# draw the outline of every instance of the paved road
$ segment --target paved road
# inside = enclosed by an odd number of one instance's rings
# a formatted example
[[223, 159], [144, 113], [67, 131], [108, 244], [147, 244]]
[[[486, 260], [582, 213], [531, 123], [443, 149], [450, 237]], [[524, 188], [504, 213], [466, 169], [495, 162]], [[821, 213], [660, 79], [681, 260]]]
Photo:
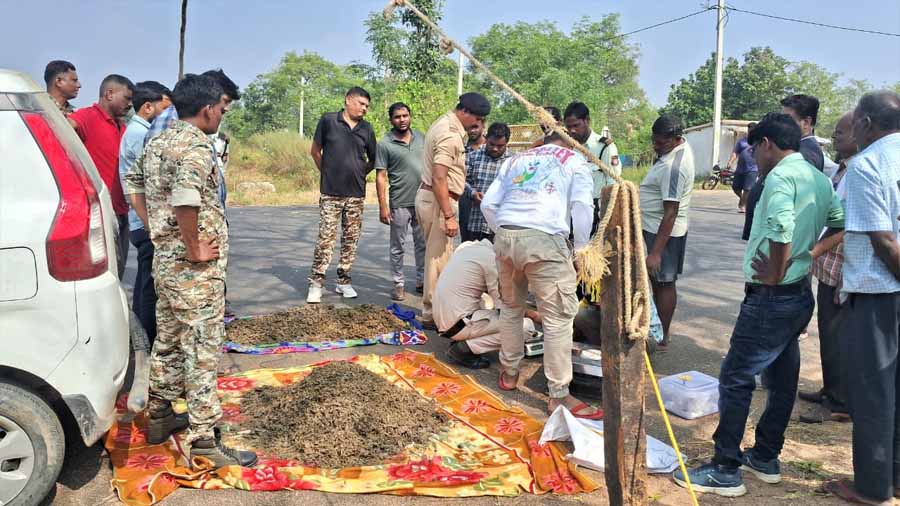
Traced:
[[[731, 191], [698, 192], [694, 197], [685, 273], [679, 284], [679, 302], [670, 350], [654, 359], [657, 374], [666, 375], [693, 369], [715, 375], [727, 349], [728, 340], [742, 297], [741, 259], [744, 243], [738, 238], [743, 216], [736, 213], [736, 203]], [[318, 210], [308, 207], [281, 207], [277, 208], [233, 208], [229, 210], [232, 240], [229, 274], [229, 296], [238, 314], [259, 314], [304, 304], [308, 272], [317, 233]], [[84, 505], [118, 502], [109, 485], [111, 474], [109, 462], [98, 445], [91, 448], [74, 445], [54, 494], [45, 504]], [[388, 228], [378, 222], [376, 208], [367, 208], [358, 261], [353, 272], [353, 281], [360, 294], [358, 302], [388, 305], [391, 282], [388, 269]], [[307, 492], [251, 493], [236, 491], [178, 491], [163, 502], [167, 505], [208, 505], [357, 504], [359, 497]], [[507, 393], [496, 389], [497, 366], [475, 373], [477, 379], [509, 401], [540, 417], [545, 404], [539, 361], [529, 361], [523, 378], [532, 377], [519, 392]], [[320, 360], [324, 354], [307, 353], [270, 357], [228, 355], [221, 364], [224, 369], [231, 370], [299, 365]], [[514, 500], [516, 504], [564, 504], [572, 503], [607, 504], [603, 489], [594, 494], [572, 498], [526, 496]], [[801, 382], [815, 382], [819, 376], [817, 339], [806, 339], [802, 344], [804, 360]], [[686, 494], [672, 487], [667, 479], [657, 478], [650, 483], [659, 504], [689, 504]], [[673, 420], [680, 441], [699, 437], [706, 441], [712, 429], [705, 423]], [[379, 505], [410, 504], [454, 504], [458, 501], [378, 496], [366, 496], [366, 504]], [[666, 435], [652, 396], [648, 397], [648, 433], [665, 440]], [[347, 357], [359, 353], [394, 354], [396, 348], [381, 345], [366, 348], [326, 352], [329, 358]], [[442, 354], [447, 342], [435, 336], [421, 350]], [[465, 500], [468, 505], [513, 504], [510, 500], [488, 498]], [[411, 293], [405, 304], [420, 309], [420, 299]], [[407, 255], [407, 277], [413, 280], [412, 254]], [[329, 291], [322, 302], [341, 302], [337, 295]], [[133, 279], [135, 260], [132, 252], [128, 279]], [[817, 336], [814, 322], [809, 332]], [[333, 276], [327, 286], [333, 289]], [[757, 407], [762, 396], [757, 394]]]

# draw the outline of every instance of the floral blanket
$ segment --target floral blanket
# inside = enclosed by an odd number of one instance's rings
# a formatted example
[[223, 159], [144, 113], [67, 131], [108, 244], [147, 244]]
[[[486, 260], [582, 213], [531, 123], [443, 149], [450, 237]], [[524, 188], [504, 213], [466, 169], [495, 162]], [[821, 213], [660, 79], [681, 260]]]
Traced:
[[318, 352], [351, 347], [383, 344], [399, 346], [418, 345], [426, 343], [427, 338], [413, 311], [404, 310], [395, 304], [391, 304], [386, 309], [405, 323], [406, 328], [368, 338], [358, 339], [340, 339], [316, 342], [279, 342], [261, 345], [243, 345], [227, 340], [227, 325], [234, 321], [254, 318], [254, 316], [249, 316], [226, 319], [226, 340], [223, 345], [223, 351], [248, 354], [261, 355], [306, 352]]
[[[228, 467], [215, 470], [199, 458], [191, 468], [176, 438], [162, 445], [146, 445], [146, 418], [140, 416], [131, 421], [120, 420], [108, 433], [105, 441], [113, 466], [113, 486], [125, 504], [145, 506], [156, 503], [180, 487], [211, 489], [233, 488], [253, 491], [292, 490], [313, 490], [338, 493], [378, 493], [443, 497], [514, 496], [524, 493], [540, 494], [548, 492], [571, 494], [594, 491], [599, 485], [564, 461], [564, 449], [555, 444], [539, 445], [543, 423], [529, 416], [519, 408], [509, 406], [467, 376], [460, 375], [430, 355], [407, 350], [392, 356], [363, 355], [350, 359], [401, 387], [414, 389], [423, 396], [434, 400], [451, 418], [450, 429], [425, 446], [408, 448], [406, 452], [378, 466], [337, 469], [308, 468], [274, 455], [263, 455], [255, 468]], [[284, 386], [298, 381], [327, 361], [309, 366], [283, 369], [261, 369], [219, 379], [218, 385], [223, 407], [223, 438], [240, 446], [241, 400], [243, 393], [259, 385]], [[123, 398], [119, 403], [124, 413], [125, 402]]]

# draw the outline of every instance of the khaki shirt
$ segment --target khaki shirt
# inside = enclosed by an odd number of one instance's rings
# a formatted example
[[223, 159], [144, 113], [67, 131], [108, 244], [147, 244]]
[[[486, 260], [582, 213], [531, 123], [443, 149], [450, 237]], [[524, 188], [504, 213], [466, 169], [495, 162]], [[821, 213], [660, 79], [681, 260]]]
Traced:
[[497, 263], [493, 245], [486, 239], [479, 241], [467, 241], [458, 246], [446, 266], [441, 272], [434, 294], [433, 315], [439, 331], [445, 332], [461, 319], [470, 315], [481, 307], [482, 295], [487, 293], [496, 301], [500, 300]]
[[448, 183], [449, 191], [459, 196], [464, 192], [466, 171], [465, 158], [465, 142], [466, 134], [465, 129], [453, 110], [442, 116], [432, 124], [425, 137], [424, 162], [422, 173], [422, 182], [430, 187], [433, 183], [432, 174], [434, 165], [439, 164], [448, 167]]

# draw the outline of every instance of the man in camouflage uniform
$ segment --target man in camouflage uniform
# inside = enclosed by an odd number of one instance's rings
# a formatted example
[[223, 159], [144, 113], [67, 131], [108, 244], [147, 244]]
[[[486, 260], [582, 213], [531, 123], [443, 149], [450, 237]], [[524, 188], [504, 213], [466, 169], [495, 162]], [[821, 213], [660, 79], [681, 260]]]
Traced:
[[214, 427], [221, 416], [216, 377], [224, 334], [224, 290], [228, 248], [228, 233], [223, 207], [219, 197], [219, 178], [209, 134], [217, 130], [224, 112], [223, 90], [213, 78], [188, 74], [174, 89], [173, 100], [181, 119], [148, 143], [141, 158], [125, 176], [129, 194], [143, 194], [154, 248], [153, 274], [157, 293], [157, 338], [151, 355], [149, 443], [159, 443], [184, 427], [173, 413], [171, 403], [182, 396], [186, 398], [190, 423], [181, 441], [191, 447], [191, 457], [201, 456], [209, 459], [218, 467], [229, 465], [252, 466], [256, 461], [256, 454], [226, 448], [215, 435]]

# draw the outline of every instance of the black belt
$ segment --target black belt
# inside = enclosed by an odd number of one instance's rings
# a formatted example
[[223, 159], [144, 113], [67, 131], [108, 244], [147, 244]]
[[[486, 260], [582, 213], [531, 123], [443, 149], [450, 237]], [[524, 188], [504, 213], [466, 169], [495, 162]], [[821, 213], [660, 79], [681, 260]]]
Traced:
[[778, 296], [799, 295], [810, 289], [808, 281], [805, 279], [794, 283], [783, 285], [767, 285], [751, 283], [745, 283], [745, 294], [749, 295]]
[[472, 316], [470, 315], [460, 319], [454, 325], [444, 332], [440, 333], [441, 336], [447, 338], [452, 338], [466, 327], [465, 320]]

